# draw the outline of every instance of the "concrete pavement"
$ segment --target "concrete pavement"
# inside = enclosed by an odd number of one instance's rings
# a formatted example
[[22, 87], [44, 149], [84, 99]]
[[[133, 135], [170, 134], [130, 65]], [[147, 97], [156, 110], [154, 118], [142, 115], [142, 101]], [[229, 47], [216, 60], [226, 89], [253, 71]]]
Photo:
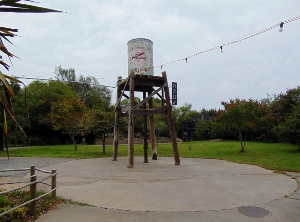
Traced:
[[[151, 160], [145, 165], [142, 157], [135, 157], [135, 165], [133, 169], [127, 169], [127, 158], [119, 158], [117, 162], [111, 161], [111, 158], [77, 160], [42, 158], [18, 158], [17, 162], [23, 164], [27, 161], [29, 166], [25, 165], [21, 167], [28, 167], [36, 162], [40, 164], [44, 169], [56, 169], [60, 173], [58, 177], [58, 195], [74, 201], [87, 203], [94, 206], [61, 205], [56, 209], [40, 217], [38, 221], [42, 222], [63, 221], [163, 221], [300, 221], [300, 195], [297, 182], [300, 178], [299, 174], [293, 172], [289, 175], [277, 174], [256, 166], [232, 163], [221, 160], [195, 159], [187, 159], [181, 158], [181, 166], [175, 166], [173, 158], [160, 158], [156, 161]], [[0, 165], [3, 170], [3, 163], [7, 160], [0, 158]], [[15, 161], [14, 157], [9, 161]], [[24, 175], [26, 179], [30, 175]], [[14, 166], [8, 168], [18, 168]]]

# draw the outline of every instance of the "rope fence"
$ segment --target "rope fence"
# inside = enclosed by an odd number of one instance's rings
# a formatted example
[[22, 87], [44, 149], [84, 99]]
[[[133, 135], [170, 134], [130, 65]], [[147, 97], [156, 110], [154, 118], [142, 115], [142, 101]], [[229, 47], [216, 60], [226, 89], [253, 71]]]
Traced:
[[[30, 186], [30, 200], [26, 202], [12, 208], [6, 211], [1, 213], [0, 216], [1, 217], [17, 209], [26, 205], [30, 204], [30, 213], [32, 216], [36, 216], [36, 201], [51, 193], [53, 198], [56, 198], [56, 191], [58, 187], [56, 185], [56, 177], [59, 173], [58, 174], [54, 168], [52, 171], [47, 171], [39, 168], [35, 168], [32, 164], [31, 168], [16, 169], [12, 169], [0, 170], [0, 172], [21, 171], [31, 171], [30, 176], [30, 181], [22, 181], [10, 182], [0, 183], [0, 185], [26, 183], [26, 185], [9, 190], [0, 192], [0, 195], [2, 195], [19, 190], [23, 189], [29, 186]], [[37, 197], [37, 185], [38, 183], [43, 184], [49, 186], [51, 186], [51, 190], [46, 193], [41, 195]], [[35, 174], [36, 171], [49, 174], [51, 175], [49, 175], [38, 180], [37, 181], [37, 177]], [[46, 179], [52, 178], [51, 180], [51, 184], [42, 181], [48, 180]]]

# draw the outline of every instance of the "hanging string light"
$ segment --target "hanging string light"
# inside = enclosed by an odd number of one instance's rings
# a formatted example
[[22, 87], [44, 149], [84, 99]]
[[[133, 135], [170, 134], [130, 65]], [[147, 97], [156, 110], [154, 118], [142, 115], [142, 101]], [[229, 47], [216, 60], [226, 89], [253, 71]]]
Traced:
[[180, 61], [185, 60], [187, 64], [188, 62], [187, 60], [198, 55], [212, 51], [216, 50], [221, 49], [221, 53], [223, 53], [223, 47], [226, 46], [233, 44], [255, 37], [259, 35], [267, 32], [279, 26], [280, 27], [279, 31], [282, 32], [283, 30], [283, 25], [292, 22], [296, 22], [294, 21], [300, 20], [300, 15], [289, 19], [285, 21], [274, 25], [254, 33], [246, 36], [221, 45], [222, 46], [217, 46], [207, 50], [201, 51], [193, 55], [186, 57], [182, 59], [175, 60], [171, 62], [170, 62], [149, 68], [152, 69], [159, 67], [162, 69], [163, 66], [167, 66]]
[[282, 22], [281, 21], [280, 26], [279, 32], [282, 32], [283, 30], [283, 28], [284, 22]]

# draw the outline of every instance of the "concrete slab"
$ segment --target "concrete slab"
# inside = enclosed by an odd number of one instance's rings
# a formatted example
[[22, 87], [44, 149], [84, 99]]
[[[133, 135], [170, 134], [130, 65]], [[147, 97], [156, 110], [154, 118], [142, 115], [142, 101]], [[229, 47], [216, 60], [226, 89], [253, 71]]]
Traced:
[[143, 158], [135, 157], [135, 167], [131, 169], [126, 168], [127, 164], [127, 158], [119, 158], [117, 162], [113, 162], [110, 158], [83, 160], [77, 160], [59, 163], [51, 166], [53, 168], [57, 168], [60, 173], [58, 180], [58, 194], [66, 198], [81, 202], [86, 202], [95, 206], [104, 208], [137, 211], [172, 212], [185, 211], [202, 211], [232, 209], [242, 206], [250, 206], [272, 201], [291, 194], [297, 189], [297, 182], [284, 174], [277, 174], [259, 167], [255, 166], [232, 163], [220, 160], [192, 159], [181, 159], [181, 166], [175, 166], [173, 158], [160, 158], [156, 161], [152, 161], [148, 164], [143, 164]]
[[[0, 157], [0, 169], [13, 169], [30, 168], [32, 164], [33, 165], [38, 168], [44, 168], [48, 166], [50, 166], [54, 164], [72, 160], [73, 159], [61, 158], [38, 158], [18, 157], [10, 157], [9, 161], [6, 157]], [[7, 173], [0, 172], [0, 177], [14, 177], [18, 178], [23, 177], [29, 172], [24, 171], [20, 171], [14, 172], [16, 171], [12, 171], [10, 172], [5, 172]]]
[[[85, 221], [165, 221], [250, 221], [299, 221], [300, 215], [300, 205], [298, 184], [296, 180], [299, 174], [288, 175], [275, 173], [256, 166], [232, 163], [223, 160], [189, 159], [181, 158], [181, 165], [175, 167], [173, 158], [160, 158], [156, 161], [150, 160], [148, 164], [143, 164], [143, 157], [135, 157], [135, 166], [131, 169], [127, 168], [128, 163], [126, 156], [115, 162], [110, 158], [75, 160], [56, 160], [29, 158], [20, 159], [15, 167], [11, 164], [9, 168], [26, 167], [30, 164], [21, 166], [24, 162], [37, 163], [47, 170], [56, 169], [60, 173], [57, 180], [59, 195], [72, 200], [91, 204], [96, 207], [63, 205], [39, 218], [38, 221], [64, 221], [68, 222]], [[256, 210], [256, 207], [270, 214], [257, 214], [257, 218], [251, 217], [251, 214], [242, 214], [240, 209]], [[3, 170], [4, 161], [0, 160], [0, 166]], [[24, 178], [29, 177], [28, 173]], [[16, 175], [11, 176], [16, 179]]]
[[140, 212], [106, 209], [95, 207], [85, 207], [70, 205], [62, 205], [58, 207], [58, 208], [51, 212], [42, 216], [37, 220], [40, 222], [57, 222], [58, 220], [61, 222], [93, 222], [97, 221], [106, 222], [122, 221], [123, 222], [135, 222], [139, 221], [148, 222], [185, 222], [183, 221], [192, 222], [208, 222], [206, 221], [215, 222], [242, 222], [240, 221], [247, 222], [259, 221], [268, 222], [275, 221], [271, 218], [256, 218], [246, 217], [234, 210], [211, 211], [199, 212]]

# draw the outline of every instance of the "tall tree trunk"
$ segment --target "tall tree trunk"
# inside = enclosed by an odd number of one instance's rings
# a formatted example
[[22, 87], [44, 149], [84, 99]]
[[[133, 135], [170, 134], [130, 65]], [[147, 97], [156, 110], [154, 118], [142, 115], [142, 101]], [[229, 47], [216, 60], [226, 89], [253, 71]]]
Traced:
[[1, 131], [0, 134], [1, 134], [0, 139], [0, 151], [4, 151], [4, 141], [3, 137], [4, 139], [3, 131]]
[[245, 145], [244, 143], [243, 145], [243, 135], [242, 130], [239, 130], [239, 136], [241, 147], [240, 153], [241, 151], [242, 153], [246, 151], [244, 149]]
[[106, 137], [104, 135], [102, 139], [103, 145], [103, 154], [107, 153], [106, 152], [105, 147], [106, 149], [105, 145], [105, 141]]
[[70, 136], [72, 140], [74, 147], [74, 151], [77, 151], [77, 146], [75, 138], [75, 135], [71, 135], [73, 136]]

